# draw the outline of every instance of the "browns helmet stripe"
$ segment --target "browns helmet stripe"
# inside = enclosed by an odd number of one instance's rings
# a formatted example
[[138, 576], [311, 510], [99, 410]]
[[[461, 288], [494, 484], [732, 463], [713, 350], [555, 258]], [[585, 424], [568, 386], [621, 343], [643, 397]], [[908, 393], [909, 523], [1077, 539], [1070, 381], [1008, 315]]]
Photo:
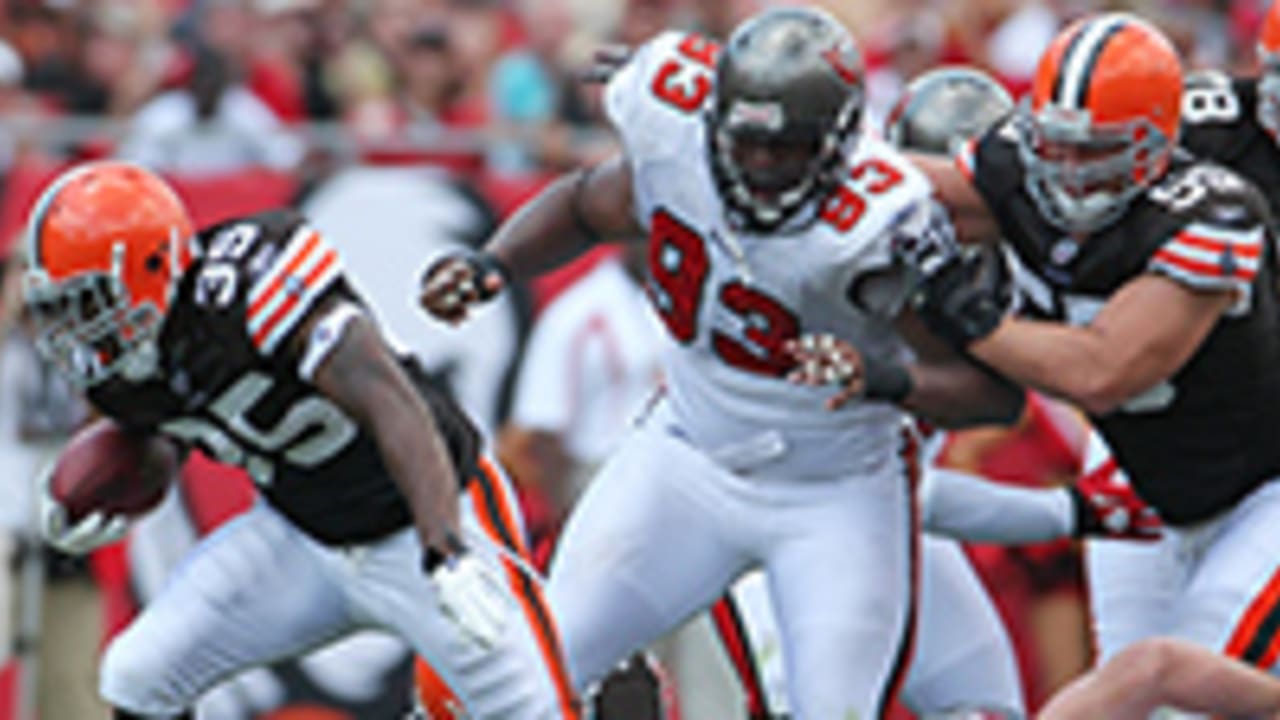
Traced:
[[1077, 34], [1065, 51], [1055, 83], [1054, 94], [1057, 104], [1065, 108], [1082, 109], [1087, 108], [1088, 94], [1094, 69], [1109, 40], [1128, 25], [1127, 17], [1111, 15], [1099, 18], [1085, 25]]
[[55, 200], [63, 189], [73, 181], [95, 167], [92, 163], [66, 171], [46, 188], [36, 200], [30, 213], [26, 229], [27, 262], [31, 268], [43, 268], [43, 259], [41, 253], [42, 243], [38, 240], [46, 218]]

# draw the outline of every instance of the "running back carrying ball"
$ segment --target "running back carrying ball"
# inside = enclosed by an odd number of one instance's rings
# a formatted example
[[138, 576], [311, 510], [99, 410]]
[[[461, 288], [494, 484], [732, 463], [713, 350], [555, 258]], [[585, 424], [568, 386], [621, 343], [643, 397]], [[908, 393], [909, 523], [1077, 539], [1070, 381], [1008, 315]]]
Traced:
[[96, 510], [111, 515], [137, 516], [158, 505], [179, 466], [178, 454], [172, 443], [155, 437], [132, 435], [108, 418], [102, 418], [81, 429], [64, 448], [54, 465], [49, 478], [49, 491], [66, 509], [68, 522], [74, 524]]

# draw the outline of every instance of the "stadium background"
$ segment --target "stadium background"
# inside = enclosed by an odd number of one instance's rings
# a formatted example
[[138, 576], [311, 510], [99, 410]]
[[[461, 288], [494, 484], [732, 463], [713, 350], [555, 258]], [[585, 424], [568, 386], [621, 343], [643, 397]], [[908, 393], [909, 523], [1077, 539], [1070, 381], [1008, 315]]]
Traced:
[[[578, 80], [596, 48], [606, 43], [636, 44], [666, 27], [692, 28], [719, 37], [760, 4], [750, 0], [5, 0], [0, 15], [0, 257], [6, 259], [0, 320], [0, 553], [13, 559], [0, 591], [0, 718], [105, 718], [92, 693], [95, 652], [157, 579], [142, 571], [121, 546], [97, 553], [86, 563], [31, 549], [31, 475], [84, 413], [32, 362], [15, 298], [22, 218], [41, 185], [70, 161], [117, 156], [148, 163], [170, 176], [202, 222], [282, 204], [298, 204], [342, 228], [349, 255], [376, 256], [400, 269], [406, 288], [430, 253], [457, 242], [472, 242], [556, 172], [600, 157], [612, 147], [599, 113], [597, 89]], [[878, 122], [911, 75], [942, 63], [972, 63], [989, 69], [1016, 94], [1026, 87], [1041, 49], [1067, 20], [1094, 9], [1128, 9], [1154, 20], [1176, 40], [1189, 65], [1249, 73], [1262, 0], [1155, 0], [1124, 2], [981, 0], [827, 0], [862, 41], [868, 64], [869, 122]], [[1013, 551], [973, 547], [972, 554], [1009, 624], [1033, 705], [1089, 662], [1076, 550], [1062, 544]], [[1025, 421], [1012, 431], [969, 432], [946, 449], [946, 461], [1012, 482], [1051, 484], [1070, 478], [1079, 450], [1078, 418], [1034, 403]], [[404, 696], [404, 657], [375, 651], [367, 662], [379, 672], [354, 688], [344, 669], [285, 668], [251, 701], [256, 718], [391, 718], [384, 698]], [[542, 306], [603, 255], [599, 253], [530, 287], [529, 302], [514, 302], [489, 332], [505, 337], [489, 375], [467, 377], [469, 342], [436, 363], [493, 434], [501, 428], [522, 337]], [[247, 487], [200, 478], [223, 472], [196, 461], [188, 470], [174, 547], [209, 529], [246, 502]], [[389, 322], [411, 346], [428, 325], [402, 306]], [[698, 680], [678, 684], [687, 719], [702, 720]], [[533, 493], [529, 521], [538, 529], [554, 514]], [[265, 711], [286, 696], [296, 701], [292, 711]], [[322, 698], [346, 710], [320, 710], [313, 701]], [[518, 476], [522, 458], [510, 457]]]

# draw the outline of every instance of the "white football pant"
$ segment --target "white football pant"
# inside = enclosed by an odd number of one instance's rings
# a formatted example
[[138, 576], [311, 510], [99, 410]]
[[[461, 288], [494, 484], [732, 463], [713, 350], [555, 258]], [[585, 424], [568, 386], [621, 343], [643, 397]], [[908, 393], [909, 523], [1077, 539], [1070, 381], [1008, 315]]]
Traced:
[[1276, 673], [1280, 651], [1280, 520], [1280, 483], [1273, 480], [1252, 492], [1230, 510], [1210, 520], [1190, 526], [1166, 528], [1163, 539], [1151, 543], [1111, 540], [1091, 540], [1087, 545], [1087, 575], [1100, 661], [1139, 640], [1156, 635], [1172, 635], [1221, 652]]
[[415, 532], [407, 528], [374, 543], [332, 548], [311, 539], [263, 500], [198, 544], [158, 596], [108, 648], [100, 670], [100, 693], [113, 705], [141, 715], [174, 715], [192, 706], [201, 693], [241, 669], [301, 653], [361, 628], [381, 628], [398, 634], [433, 665], [476, 718], [547, 719], [573, 717], [572, 698], [549, 613], [541, 601], [538, 581], [514, 558], [524, 544], [514, 497], [504, 478], [489, 463], [460, 499], [462, 526], [471, 549], [497, 568], [507, 584], [510, 615], [500, 643], [489, 650], [476, 644], [443, 614], [421, 565], [422, 550]]
[[908, 463], [892, 453], [876, 474], [805, 481], [743, 476], [728, 471], [652, 419], [629, 434], [589, 486], [568, 520], [551, 568], [547, 595], [561, 631], [576, 688], [583, 688], [599, 680], [618, 662], [713, 604], [741, 574], [756, 566], [764, 570], [770, 600], [777, 611], [794, 716], [800, 720], [880, 716], [903, 674], [910, 654], [915, 553]]

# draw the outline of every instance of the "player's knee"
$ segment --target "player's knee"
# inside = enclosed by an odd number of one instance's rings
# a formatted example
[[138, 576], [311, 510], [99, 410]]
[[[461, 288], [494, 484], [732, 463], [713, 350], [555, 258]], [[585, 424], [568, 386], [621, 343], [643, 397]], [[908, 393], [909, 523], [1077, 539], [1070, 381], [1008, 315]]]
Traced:
[[111, 643], [102, 659], [99, 674], [99, 686], [102, 697], [113, 706], [137, 713], [150, 714], [174, 714], [185, 710], [190, 699], [181, 689], [180, 683], [172, 675], [173, 663], [152, 650], [142, 647], [127, 632]]

